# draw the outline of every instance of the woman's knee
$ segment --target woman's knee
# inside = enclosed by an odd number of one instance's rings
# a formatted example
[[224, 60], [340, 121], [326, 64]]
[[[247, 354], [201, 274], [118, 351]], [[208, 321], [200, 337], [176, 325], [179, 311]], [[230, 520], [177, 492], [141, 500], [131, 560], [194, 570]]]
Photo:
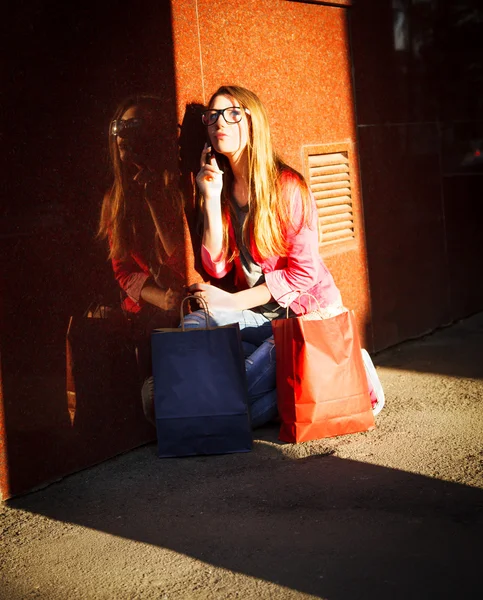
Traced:
[[245, 364], [249, 393], [257, 395], [261, 391], [267, 391], [275, 387], [276, 375], [276, 358], [274, 341], [273, 336], [270, 336], [252, 354], [245, 359]]
[[277, 397], [276, 389], [262, 395], [255, 399], [251, 397], [249, 408], [252, 428], [255, 429], [264, 425], [275, 419], [278, 414]]
[[196, 328], [207, 328], [207, 321], [205, 313], [202, 309], [189, 314], [184, 317], [182, 324], [183, 328], [187, 329]]

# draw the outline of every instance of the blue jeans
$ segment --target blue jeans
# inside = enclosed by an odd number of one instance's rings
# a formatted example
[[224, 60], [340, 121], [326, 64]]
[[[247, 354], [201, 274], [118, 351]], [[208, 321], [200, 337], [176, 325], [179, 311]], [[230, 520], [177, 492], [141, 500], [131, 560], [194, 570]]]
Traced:
[[[217, 326], [238, 323], [240, 327], [243, 347], [245, 355], [245, 362], [249, 401], [249, 408], [252, 426], [254, 428], [259, 427], [273, 419], [277, 414], [276, 380], [275, 361], [275, 349], [270, 320], [253, 310], [245, 310], [241, 311], [217, 311], [210, 314], [210, 326]], [[206, 328], [206, 323], [204, 310], [199, 310], [185, 316], [184, 321], [184, 328]]]

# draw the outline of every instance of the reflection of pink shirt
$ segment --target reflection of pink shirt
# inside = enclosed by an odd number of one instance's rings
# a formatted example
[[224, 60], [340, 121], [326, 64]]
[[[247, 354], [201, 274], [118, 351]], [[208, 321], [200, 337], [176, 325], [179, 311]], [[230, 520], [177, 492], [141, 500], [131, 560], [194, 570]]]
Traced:
[[141, 234], [144, 238], [153, 240], [152, 246], [147, 248], [137, 244], [125, 259], [112, 259], [112, 265], [115, 278], [119, 285], [126, 295], [123, 301], [123, 307], [127, 312], [136, 313], [140, 312], [145, 303], [141, 297], [141, 292], [147, 280], [151, 280], [162, 289], [177, 288], [185, 285], [188, 273], [192, 280], [198, 280], [203, 279], [195, 269], [195, 265], [190, 263], [193, 252], [191, 244], [191, 235], [185, 212], [181, 215], [173, 210], [168, 214], [164, 215], [164, 221], [169, 229], [179, 232], [175, 249], [171, 256], [167, 256], [160, 245], [161, 262], [155, 255], [154, 247], [156, 236], [154, 223], [150, 220], [145, 224]]
[[123, 302], [123, 308], [129, 312], [138, 313], [141, 309], [142, 301], [140, 296], [142, 288], [151, 275], [147, 262], [139, 255], [134, 253], [125, 260], [120, 260], [116, 259], [112, 260], [112, 264], [115, 277], [120, 286], [127, 295]]
[[[340, 293], [331, 275], [319, 254], [318, 245], [317, 212], [314, 199], [310, 226], [305, 225], [298, 233], [289, 224], [285, 233], [286, 238], [289, 243], [288, 257], [271, 257], [259, 262], [265, 277], [265, 282], [274, 299], [283, 307], [289, 306], [298, 315], [317, 308], [310, 296], [303, 296], [296, 300], [299, 291], [308, 292], [317, 299], [322, 308], [332, 304], [342, 304]], [[202, 246], [201, 254], [203, 266], [209, 275], [215, 278], [221, 278], [229, 272], [234, 264], [236, 271], [236, 286], [238, 290], [248, 288], [239, 256], [236, 256], [233, 262], [229, 262], [223, 257], [214, 260], [206, 247]], [[283, 193], [291, 204], [294, 223], [299, 222], [302, 214], [302, 200], [299, 186], [291, 174], [285, 173], [282, 182]], [[229, 237], [230, 249], [234, 249], [236, 245], [233, 227], [229, 222]], [[253, 244], [250, 250], [256, 261], [258, 254]]]
[[[150, 279], [155, 280], [147, 262], [140, 252], [132, 252], [130, 256], [123, 260], [115, 259], [112, 260], [114, 275], [120, 287], [123, 289], [127, 296], [123, 301], [123, 307], [127, 312], [138, 313], [141, 309], [144, 303], [141, 297], [141, 291], [147, 280]], [[163, 263], [163, 281], [156, 281], [157, 284], [167, 288], [176, 285], [182, 285], [184, 282], [183, 272], [184, 264], [184, 253], [178, 248], [177, 251]]]

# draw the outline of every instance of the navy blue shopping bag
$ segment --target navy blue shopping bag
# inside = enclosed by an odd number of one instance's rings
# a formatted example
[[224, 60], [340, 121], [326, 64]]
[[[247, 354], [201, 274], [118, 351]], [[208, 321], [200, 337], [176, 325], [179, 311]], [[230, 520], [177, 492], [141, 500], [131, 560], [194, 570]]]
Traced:
[[159, 457], [172, 457], [231, 453], [251, 451], [252, 435], [247, 403], [248, 399], [244, 359], [238, 323], [226, 326], [204, 329], [155, 329], [151, 336], [155, 399], [155, 412]]

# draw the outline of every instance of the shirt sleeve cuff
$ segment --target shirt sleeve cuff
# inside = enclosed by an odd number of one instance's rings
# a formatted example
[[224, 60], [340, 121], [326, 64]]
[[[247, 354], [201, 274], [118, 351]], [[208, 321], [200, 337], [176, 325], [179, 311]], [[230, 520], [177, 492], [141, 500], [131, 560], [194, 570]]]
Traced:
[[265, 282], [273, 298], [280, 306], [285, 308], [291, 304], [299, 295], [299, 291], [294, 291], [287, 283], [284, 277], [284, 274], [282, 270], [277, 270], [265, 274]]
[[129, 278], [129, 280], [124, 289], [128, 296], [133, 300], [138, 303], [142, 302], [141, 297], [141, 291], [150, 275], [143, 273], [133, 273]]
[[218, 279], [223, 277], [229, 272], [231, 268], [231, 264], [227, 263], [226, 258], [221, 254], [215, 261], [212, 257], [211, 254], [206, 247], [202, 244], [201, 250], [201, 254], [202, 262], [203, 266], [209, 275]]

